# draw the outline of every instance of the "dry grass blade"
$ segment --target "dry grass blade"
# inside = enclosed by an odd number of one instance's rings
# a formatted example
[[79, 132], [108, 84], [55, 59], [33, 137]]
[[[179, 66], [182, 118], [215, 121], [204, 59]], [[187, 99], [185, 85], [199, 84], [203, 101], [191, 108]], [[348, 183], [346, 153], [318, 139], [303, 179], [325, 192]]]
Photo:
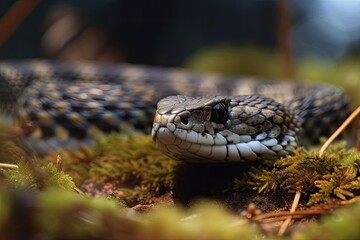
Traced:
[[[292, 219], [292, 217], [290, 214], [283, 223], [280, 228], [278, 232], [278, 235], [281, 236], [284, 234], [290, 223]], [[299, 203], [299, 202], [301, 195], [301, 190], [297, 190], [295, 195], [293, 203], [291, 208], [290, 213], [294, 213], [296, 210]]]
[[9, 168], [18, 168], [18, 166], [14, 164], [2, 163], [0, 163], [0, 167]]
[[346, 127], [359, 115], [360, 111], [360, 106], [355, 110], [351, 113], [351, 114], [342, 124], [330, 137], [323, 145], [319, 151], [320, 157], [323, 153], [332, 142], [338, 137], [341, 132], [343, 132]]

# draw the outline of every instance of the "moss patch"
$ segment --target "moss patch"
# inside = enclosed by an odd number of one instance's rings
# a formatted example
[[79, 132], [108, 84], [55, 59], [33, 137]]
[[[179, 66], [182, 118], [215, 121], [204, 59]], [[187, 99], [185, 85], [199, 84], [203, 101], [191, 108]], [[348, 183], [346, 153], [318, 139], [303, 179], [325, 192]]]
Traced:
[[[170, 198], [174, 182], [174, 169], [180, 164], [165, 157], [158, 151], [149, 136], [138, 135], [125, 137], [114, 135], [98, 141], [93, 147], [82, 148], [79, 152], [65, 151], [61, 154], [63, 165], [62, 171], [54, 164], [56, 156], [49, 156], [45, 159], [29, 160], [22, 160], [17, 164], [18, 168], [1, 168], [0, 213], [0, 234], [9, 238], [42, 235], [55, 239], [74, 238], [99, 239], [109, 239], [113, 236], [126, 238], [147, 239], [155, 238], [172, 239], [252, 239], [256, 238], [273, 239], [276, 232], [268, 221], [261, 219], [255, 209], [248, 208], [241, 216], [225, 209], [218, 203], [201, 202], [185, 210], [172, 204], [148, 209], [142, 215], [127, 207], [136, 204], [158, 202], [162, 205], [169, 203], [168, 199], [159, 199], [163, 196]], [[305, 202], [314, 206], [300, 210], [311, 214], [314, 209], [321, 210], [320, 214], [332, 214], [318, 222], [306, 224], [304, 232], [294, 231], [294, 235], [275, 239], [320, 239], [321, 231], [336, 232], [330, 235], [345, 239], [360, 237], [358, 232], [360, 215], [359, 204], [333, 212], [342, 204], [344, 199], [356, 201], [359, 191], [359, 178], [358, 167], [360, 159], [359, 153], [345, 149], [345, 143], [340, 143], [330, 148], [320, 157], [316, 151], [297, 150], [294, 155], [251, 169], [242, 180], [236, 181], [230, 192], [235, 192], [240, 203], [247, 191], [243, 187], [262, 193], [270, 202], [275, 193], [293, 192], [300, 187], [302, 190]], [[70, 176], [65, 173], [69, 172], [82, 177], [77, 180], [83, 185], [89, 181], [99, 187], [101, 191], [107, 191], [107, 199], [92, 198], [80, 195], [72, 189], [75, 185]], [[342, 226], [350, 226], [345, 235], [340, 234]], [[115, 189], [120, 189], [117, 196], [110, 193]], [[21, 209], [21, 219], [18, 213]], [[198, 168], [205, 167], [197, 164]], [[108, 188], [113, 183], [113, 188]]]
[[[140, 135], [122, 136], [114, 134], [105, 138], [100, 139], [91, 147], [84, 147], [77, 152], [71, 151], [65, 151], [60, 153], [63, 161], [63, 167], [66, 172], [73, 176], [78, 186], [84, 185], [84, 190], [95, 195], [102, 191], [104, 195], [110, 196], [114, 194], [123, 199], [131, 205], [142, 203], [152, 203], [156, 197], [170, 193], [173, 186], [174, 167], [179, 163], [165, 156], [157, 149], [150, 136]], [[56, 158], [54, 154], [45, 159], [52, 161]], [[100, 190], [95, 193], [91, 188]]]
[[302, 148], [294, 151], [294, 155], [283, 158], [271, 164], [263, 165], [257, 168], [253, 168], [247, 173], [243, 179], [235, 181], [235, 188], [243, 187], [252, 189], [263, 194], [271, 194], [277, 191], [288, 192], [293, 193], [299, 189], [308, 197], [308, 205], [324, 202], [328, 202], [332, 200], [345, 200], [359, 195], [360, 191], [360, 174], [358, 169], [360, 162], [360, 152], [353, 150], [346, 150], [344, 142], [338, 143], [330, 147], [321, 157], [316, 150], [306, 150]]

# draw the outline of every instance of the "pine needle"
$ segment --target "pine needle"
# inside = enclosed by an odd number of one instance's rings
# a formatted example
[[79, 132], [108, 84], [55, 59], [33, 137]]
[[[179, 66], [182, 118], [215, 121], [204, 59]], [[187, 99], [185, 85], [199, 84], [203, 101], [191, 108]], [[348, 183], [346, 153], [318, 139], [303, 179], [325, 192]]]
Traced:
[[16, 168], [17, 170], [18, 166], [14, 164], [12, 164], [4, 163], [0, 163], [0, 167], [9, 168]]
[[355, 110], [351, 113], [351, 114], [342, 124], [330, 137], [323, 145], [320, 150], [319, 153], [320, 156], [322, 156], [322, 155], [329, 145], [338, 137], [341, 132], [343, 132], [346, 127], [359, 115], [360, 111], [360, 106]]
[[[291, 213], [295, 213], [296, 210], [298, 206], [302, 191], [299, 189], [298, 191], [297, 189], [293, 202], [290, 212]], [[283, 235], [288, 227], [292, 219], [292, 215], [289, 215], [283, 223], [280, 228], [278, 232], [278, 236], [283, 236]]]

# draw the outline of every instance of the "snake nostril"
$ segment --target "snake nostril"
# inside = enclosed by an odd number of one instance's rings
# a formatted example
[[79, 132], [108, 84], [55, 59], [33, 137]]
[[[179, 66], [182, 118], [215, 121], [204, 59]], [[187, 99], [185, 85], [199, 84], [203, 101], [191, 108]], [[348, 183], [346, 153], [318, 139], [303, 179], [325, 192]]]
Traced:
[[180, 118], [181, 122], [186, 125], [187, 125], [189, 121], [188, 120], [187, 118], [181, 117]]

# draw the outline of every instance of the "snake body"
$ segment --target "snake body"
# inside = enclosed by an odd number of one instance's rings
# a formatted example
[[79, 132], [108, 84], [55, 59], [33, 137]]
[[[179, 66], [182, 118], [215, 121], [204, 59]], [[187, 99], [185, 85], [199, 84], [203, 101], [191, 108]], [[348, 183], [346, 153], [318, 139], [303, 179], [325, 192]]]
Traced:
[[124, 133], [135, 132], [150, 132], [153, 119], [152, 135], [160, 149], [173, 158], [189, 161], [246, 161], [277, 157], [288, 154], [293, 147], [318, 141], [319, 136], [326, 136], [341, 123], [350, 111], [348, 98], [342, 90], [333, 86], [297, 84], [293, 83], [266, 82], [250, 78], [230, 77], [198, 74], [175, 68], [150, 67], [127, 64], [117, 64], [69, 63], [35, 60], [31, 61], [5, 61], [0, 63], [0, 111], [2, 115], [14, 117], [19, 122], [30, 120], [38, 126], [38, 130], [23, 139], [26, 144], [40, 153], [51, 149], [75, 144], [80, 140], [86, 142], [104, 133], [117, 132]]

